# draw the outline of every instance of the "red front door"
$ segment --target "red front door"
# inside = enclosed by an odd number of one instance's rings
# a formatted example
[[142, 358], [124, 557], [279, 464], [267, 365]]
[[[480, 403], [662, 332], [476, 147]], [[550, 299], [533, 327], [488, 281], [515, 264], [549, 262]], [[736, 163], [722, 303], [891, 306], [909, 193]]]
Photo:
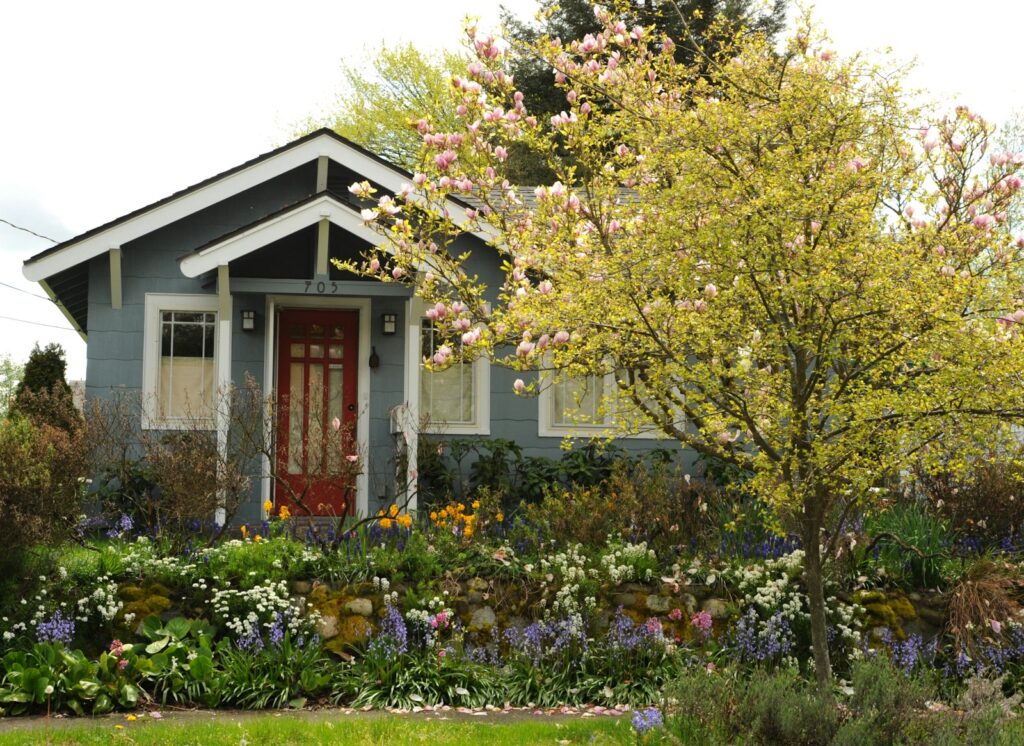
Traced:
[[350, 310], [310, 310], [284, 309], [279, 314], [278, 367], [277, 481], [275, 496], [278, 506], [287, 505], [293, 514], [342, 515], [354, 513], [355, 494], [353, 478], [357, 468], [354, 462], [356, 452], [358, 312]]

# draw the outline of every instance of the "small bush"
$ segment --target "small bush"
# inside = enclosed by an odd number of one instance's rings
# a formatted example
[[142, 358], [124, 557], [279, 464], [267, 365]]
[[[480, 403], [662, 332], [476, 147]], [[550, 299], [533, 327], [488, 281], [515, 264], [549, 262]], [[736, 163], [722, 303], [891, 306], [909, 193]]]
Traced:
[[1024, 528], [1024, 453], [1018, 452], [1003, 457], [976, 461], [963, 477], [948, 472], [936, 474], [921, 473], [917, 475], [917, 484], [947, 523], [956, 529], [961, 538], [980, 548], [1019, 547], [1021, 543], [1021, 532]]
[[1010, 562], [981, 557], [969, 565], [951, 590], [949, 601], [946, 632], [952, 638], [955, 651], [976, 652], [979, 635], [993, 636], [998, 640], [1002, 639], [1001, 632], [996, 632], [1006, 620], [1017, 620], [1021, 611], [1021, 606], [1018, 600], [1024, 583], [1016, 566]]
[[665, 464], [651, 465], [623, 461], [616, 466], [608, 479], [596, 486], [555, 487], [547, 490], [540, 503], [523, 506], [526, 523], [541, 530], [545, 537], [566, 544], [581, 543], [587, 546], [603, 545], [609, 537], [619, 537], [632, 542], [646, 541], [660, 556], [667, 559], [710, 535], [713, 530], [709, 516], [718, 512], [707, 508], [720, 500], [719, 492], [706, 484], [696, 481], [690, 482]]
[[753, 743], [768, 744], [788, 744], [804, 746], [828, 746], [839, 727], [839, 712], [832, 701], [821, 697], [813, 686], [799, 679], [793, 670], [784, 670], [773, 674], [756, 672], [747, 683], [738, 701], [736, 717], [739, 722], [748, 724], [749, 733]]
[[[900, 742], [900, 735], [907, 724], [920, 716], [926, 702], [935, 692], [919, 678], [905, 676], [885, 660], [871, 659], [857, 663], [853, 668], [851, 682], [853, 693], [849, 705], [859, 723], [845, 727], [843, 737], [847, 739], [856, 734], [870, 734], [872, 740], [861, 743], [887, 744]], [[844, 744], [856, 741], [843, 740]]]
[[665, 689], [669, 715], [668, 728], [682, 743], [729, 743], [784, 744], [795, 746], [828, 746], [840, 728], [840, 713], [832, 700], [819, 695], [814, 685], [801, 679], [795, 669], [784, 669], [774, 673], [757, 671], [748, 679], [737, 679], [727, 674], [709, 674], [700, 668], [686, 674]]
[[22, 378], [17, 388], [12, 409], [38, 423], [45, 423], [66, 430], [76, 429], [81, 423], [80, 413], [75, 409], [71, 390], [66, 380], [66, 362], [64, 349], [59, 344], [50, 344], [41, 349], [37, 344], [32, 351], [23, 371]]
[[86, 475], [86, 460], [81, 428], [76, 426], [66, 429], [44, 422], [35, 423], [20, 414], [13, 414], [10, 418], [0, 422], [0, 534], [4, 542], [4, 551], [0, 563], [8, 568], [17, 561], [21, 553], [36, 544], [54, 542], [69, 537], [81, 513], [81, 481]]

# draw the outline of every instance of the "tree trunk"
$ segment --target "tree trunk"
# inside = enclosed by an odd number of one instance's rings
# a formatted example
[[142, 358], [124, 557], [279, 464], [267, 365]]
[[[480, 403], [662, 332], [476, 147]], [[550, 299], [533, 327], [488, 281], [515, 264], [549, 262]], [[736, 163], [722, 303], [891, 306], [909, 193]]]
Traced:
[[817, 510], [812, 509], [811, 505], [805, 503], [803, 539], [805, 552], [804, 575], [809, 601], [812, 650], [819, 693], [826, 694], [831, 693], [831, 666], [827, 636], [827, 623], [824, 594], [820, 542], [820, 523]]

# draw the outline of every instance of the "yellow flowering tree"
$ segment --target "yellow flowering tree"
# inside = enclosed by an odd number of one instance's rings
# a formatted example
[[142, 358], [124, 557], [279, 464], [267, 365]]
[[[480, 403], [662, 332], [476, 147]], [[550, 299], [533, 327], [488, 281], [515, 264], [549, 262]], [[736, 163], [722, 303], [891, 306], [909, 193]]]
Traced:
[[[354, 268], [387, 282], [410, 282], [431, 305], [429, 316], [450, 336], [429, 364], [443, 367], [462, 355], [489, 354], [523, 371], [554, 370], [573, 376], [613, 375], [619, 389], [605, 407], [621, 430], [652, 424], [687, 447], [752, 471], [754, 490], [802, 533], [816, 672], [823, 687], [831, 680], [821, 564], [850, 511], [869, 500], [879, 479], [919, 460], [934, 462], [951, 450], [962, 461], [1011, 437], [1007, 423], [1024, 414], [1021, 259], [1023, 242], [1010, 234], [1005, 218], [1021, 186], [1021, 155], [988, 150], [993, 127], [965, 107], [940, 119], [910, 105], [897, 76], [859, 57], [839, 58], [806, 22], [780, 53], [757, 34], [743, 34], [688, 66], [675, 61], [673, 41], [644, 28], [627, 28], [615, 13], [596, 8], [602, 31], [572, 42], [541, 38], [530, 50], [554, 69], [553, 84], [564, 92], [566, 110], [545, 123], [533, 119], [503, 68], [504, 46], [469, 29], [476, 60], [452, 83], [461, 124], [443, 132], [421, 121], [427, 168], [397, 195], [375, 195], [367, 183], [351, 187], [368, 202], [363, 217], [388, 238], [388, 249]], [[510, 146], [519, 141], [546, 155], [557, 180], [527, 191], [503, 177]], [[475, 252], [496, 252], [504, 261], [501, 281], [488, 287], [469, 271]], [[524, 396], [544, 383], [542, 378], [527, 373], [515, 386]], [[461, 237], [469, 231], [485, 237], [490, 246], [475, 248]]]

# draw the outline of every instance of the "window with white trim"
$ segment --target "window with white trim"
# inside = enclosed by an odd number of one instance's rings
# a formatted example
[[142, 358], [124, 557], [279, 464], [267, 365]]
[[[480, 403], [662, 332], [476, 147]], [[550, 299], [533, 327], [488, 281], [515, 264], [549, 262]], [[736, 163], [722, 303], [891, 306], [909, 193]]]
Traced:
[[[482, 356], [473, 361], [456, 361], [444, 370], [431, 370], [421, 364], [419, 380], [419, 412], [426, 418], [427, 432], [441, 432], [449, 434], [489, 434], [489, 361]], [[420, 325], [421, 360], [431, 359], [444, 342], [442, 335], [431, 320], [423, 318]]]
[[[613, 374], [591, 375], [584, 378], [564, 376], [558, 376], [542, 384], [538, 399], [539, 415], [538, 420], [540, 436], [561, 437], [589, 437], [608, 433], [615, 421], [616, 407], [633, 407], [619, 391]], [[617, 433], [615, 437], [642, 438], [658, 438], [664, 436], [659, 429], [652, 425], [642, 427], [639, 432]]]
[[144, 427], [158, 429], [173, 429], [198, 422], [213, 427], [217, 374], [216, 355], [218, 302], [216, 296], [159, 294], [146, 294], [143, 369]]

